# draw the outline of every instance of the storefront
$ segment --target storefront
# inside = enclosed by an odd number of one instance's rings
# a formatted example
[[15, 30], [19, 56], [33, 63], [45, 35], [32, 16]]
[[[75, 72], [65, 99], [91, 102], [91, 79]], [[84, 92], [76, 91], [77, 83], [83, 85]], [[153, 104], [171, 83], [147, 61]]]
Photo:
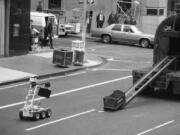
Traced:
[[29, 50], [30, 42], [29, 44], [30, 38], [30, 0], [25, 0], [27, 1], [21, 0], [15, 0], [17, 1], [11, 0], [0, 0], [0, 19], [1, 17], [0, 24], [0, 55], [1, 57], [6, 56], [18, 55], [27, 53], [30, 51]]
[[10, 11], [9, 28], [9, 55], [17, 55], [27, 53], [29, 52], [30, 42], [30, 0], [18, 0], [14, 1], [11, 0], [10, 7]]

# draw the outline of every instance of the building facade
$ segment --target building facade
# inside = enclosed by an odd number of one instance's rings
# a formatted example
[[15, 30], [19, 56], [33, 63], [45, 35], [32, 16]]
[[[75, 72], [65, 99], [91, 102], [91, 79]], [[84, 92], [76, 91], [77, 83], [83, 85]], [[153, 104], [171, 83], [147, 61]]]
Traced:
[[[30, 11], [36, 10], [39, 1], [41, 1], [43, 10], [53, 12], [57, 14], [59, 18], [59, 22], [78, 22], [82, 23], [83, 17], [82, 13], [83, 9], [83, 0], [0, 0], [0, 57], [7, 56], [22, 54], [29, 52], [30, 42], [29, 44], [30, 38], [30, 28], [29, 30], [30, 22]], [[93, 0], [96, 1], [92, 4], [87, 4], [87, 10], [92, 16], [91, 24], [91, 28], [96, 27], [96, 17], [100, 10], [102, 10], [105, 16], [105, 22], [103, 26], [104, 27], [108, 25], [107, 22], [109, 14], [113, 11], [120, 13], [122, 9], [126, 10], [131, 8], [132, 14], [135, 18], [137, 22], [137, 26], [143, 31], [147, 33], [155, 33], [157, 27], [162, 20], [168, 16], [175, 13], [180, 13], [180, 0]], [[124, 19], [120, 18], [120, 22]]]
[[[179, 0], [95, 0], [94, 4], [88, 4], [87, 7], [87, 11], [92, 11], [93, 14], [91, 23], [92, 27], [96, 27], [96, 17], [100, 10], [102, 10], [105, 16], [105, 20], [104, 27], [108, 25], [107, 22], [109, 14], [113, 11], [120, 13], [123, 8], [125, 12], [127, 8], [131, 9], [132, 14], [135, 18], [137, 22], [138, 27], [143, 31], [147, 33], [154, 34], [158, 25], [163, 19], [172, 14], [175, 12], [179, 12], [180, 10], [180, 4]], [[83, 11], [83, 1], [85, 0], [42, 0], [44, 10], [51, 9], [58, 9], [64, 12], [65, 21], [67, 22], [71, 22], [73, 17], [73, 10], [76, 10]], [[38, 2], [40, 0], [35, 0], [31, 1], [31, 10], [35, 10]], [[120, 18], [120, 23], [124, 22], [124, 18]]]
[[1, 17], [0, 24], [0, 56], [8, 56], [17, 55], [21, 54], [28, 53], [29, 49], [30, 33], [30, 27], [29, 29], [30, 23], [30, 0], [25, 0], [27, 1], [21, 0], [15, 0], [17, 1], [11, 0], [0, 0], [0, 19]]

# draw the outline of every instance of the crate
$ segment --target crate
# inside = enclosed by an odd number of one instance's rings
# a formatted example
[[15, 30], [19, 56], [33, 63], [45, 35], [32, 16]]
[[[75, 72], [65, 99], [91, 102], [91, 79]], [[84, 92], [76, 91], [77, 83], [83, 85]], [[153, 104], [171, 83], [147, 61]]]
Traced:
[[85, 52], [83, 51], [75, 50], [74, 53], [74, 65], [77, 65], [82, 66], [84, 62], [84, 56]]
[[125, 93], [119, 90], [114, 90], [113, 93], [108, 96], [107, 96], [103, 98], [104, 106], [105, 111], [106, 109], [117, 110], [121, 108], [125, 103], [125, 99], [126, 101], [125, 97]]
[[80, 40], [76, 40], [72, 41], [72, 48], [71, 48], [74, 52], [74, 50], [83, 51], [85, 50], [85, 42]]
[[69, 50], [59, 49], [61, 50], [54, 50], [53, 55], [53, 62], [52, 63], [62, 67], [69, 67], [67, 66], [72, 65], [73, 55], [73, 51]]

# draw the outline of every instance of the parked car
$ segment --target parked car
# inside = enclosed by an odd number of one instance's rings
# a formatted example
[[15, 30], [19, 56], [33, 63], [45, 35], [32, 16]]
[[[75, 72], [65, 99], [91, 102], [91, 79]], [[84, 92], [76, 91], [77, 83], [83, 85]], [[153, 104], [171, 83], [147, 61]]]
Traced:
[[57, 26], [58, 22], [57, 24], [57, 19], [55, 15], [51, 13], [47, 13], [32, 11], [30, 14], [30, 19], [32, 20], [32, 24], [33, 28], [36, 28], [41, 34], [43, 38], [44, 36], [44, 29], [46, 25], [46, 19], [51, 19], [51, 22], [53, 22], [53, 32], [54, 36], [57, 35]]
[[122, 43], [131, 44], [137, 45], [145, 48], [152, 47], [154, 43], [154, 35], [152, 35], [146, 34], [139, 30], [135, 25], [117, 24], [113, 24], [104, 28], [100, 28], [94, 29], [91, 30], [91, 36], [94, 37], [100, 37], [104, 43], [110, 43], [112, 41], [117, 41]]

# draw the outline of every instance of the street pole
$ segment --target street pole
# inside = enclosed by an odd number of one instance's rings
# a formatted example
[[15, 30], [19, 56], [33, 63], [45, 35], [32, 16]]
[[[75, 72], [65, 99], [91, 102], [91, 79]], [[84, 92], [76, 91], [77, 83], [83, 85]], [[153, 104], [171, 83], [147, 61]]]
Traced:
[[87, 61], [86, 55], [87, 57], [86, 51], [86, 47], [85, 49], [86, 45], [86, 31], [87, 27], [86, 18], [87, 4], [87, 0], [84, 0], [83, 11], [83, 20], [82, 24], [83, 22], [82, 35], [82, 40], [84, 43], [84, 61]]
[[87, 4], [87, 0], [84, 0], [83, 11], [83, 20], [82, 24], [83, 22], [82, 33], [82, 42], [83, 40], [85, 44], [86, 42], [86, 26], [87, 28], [86, 20], [86, 16]]

